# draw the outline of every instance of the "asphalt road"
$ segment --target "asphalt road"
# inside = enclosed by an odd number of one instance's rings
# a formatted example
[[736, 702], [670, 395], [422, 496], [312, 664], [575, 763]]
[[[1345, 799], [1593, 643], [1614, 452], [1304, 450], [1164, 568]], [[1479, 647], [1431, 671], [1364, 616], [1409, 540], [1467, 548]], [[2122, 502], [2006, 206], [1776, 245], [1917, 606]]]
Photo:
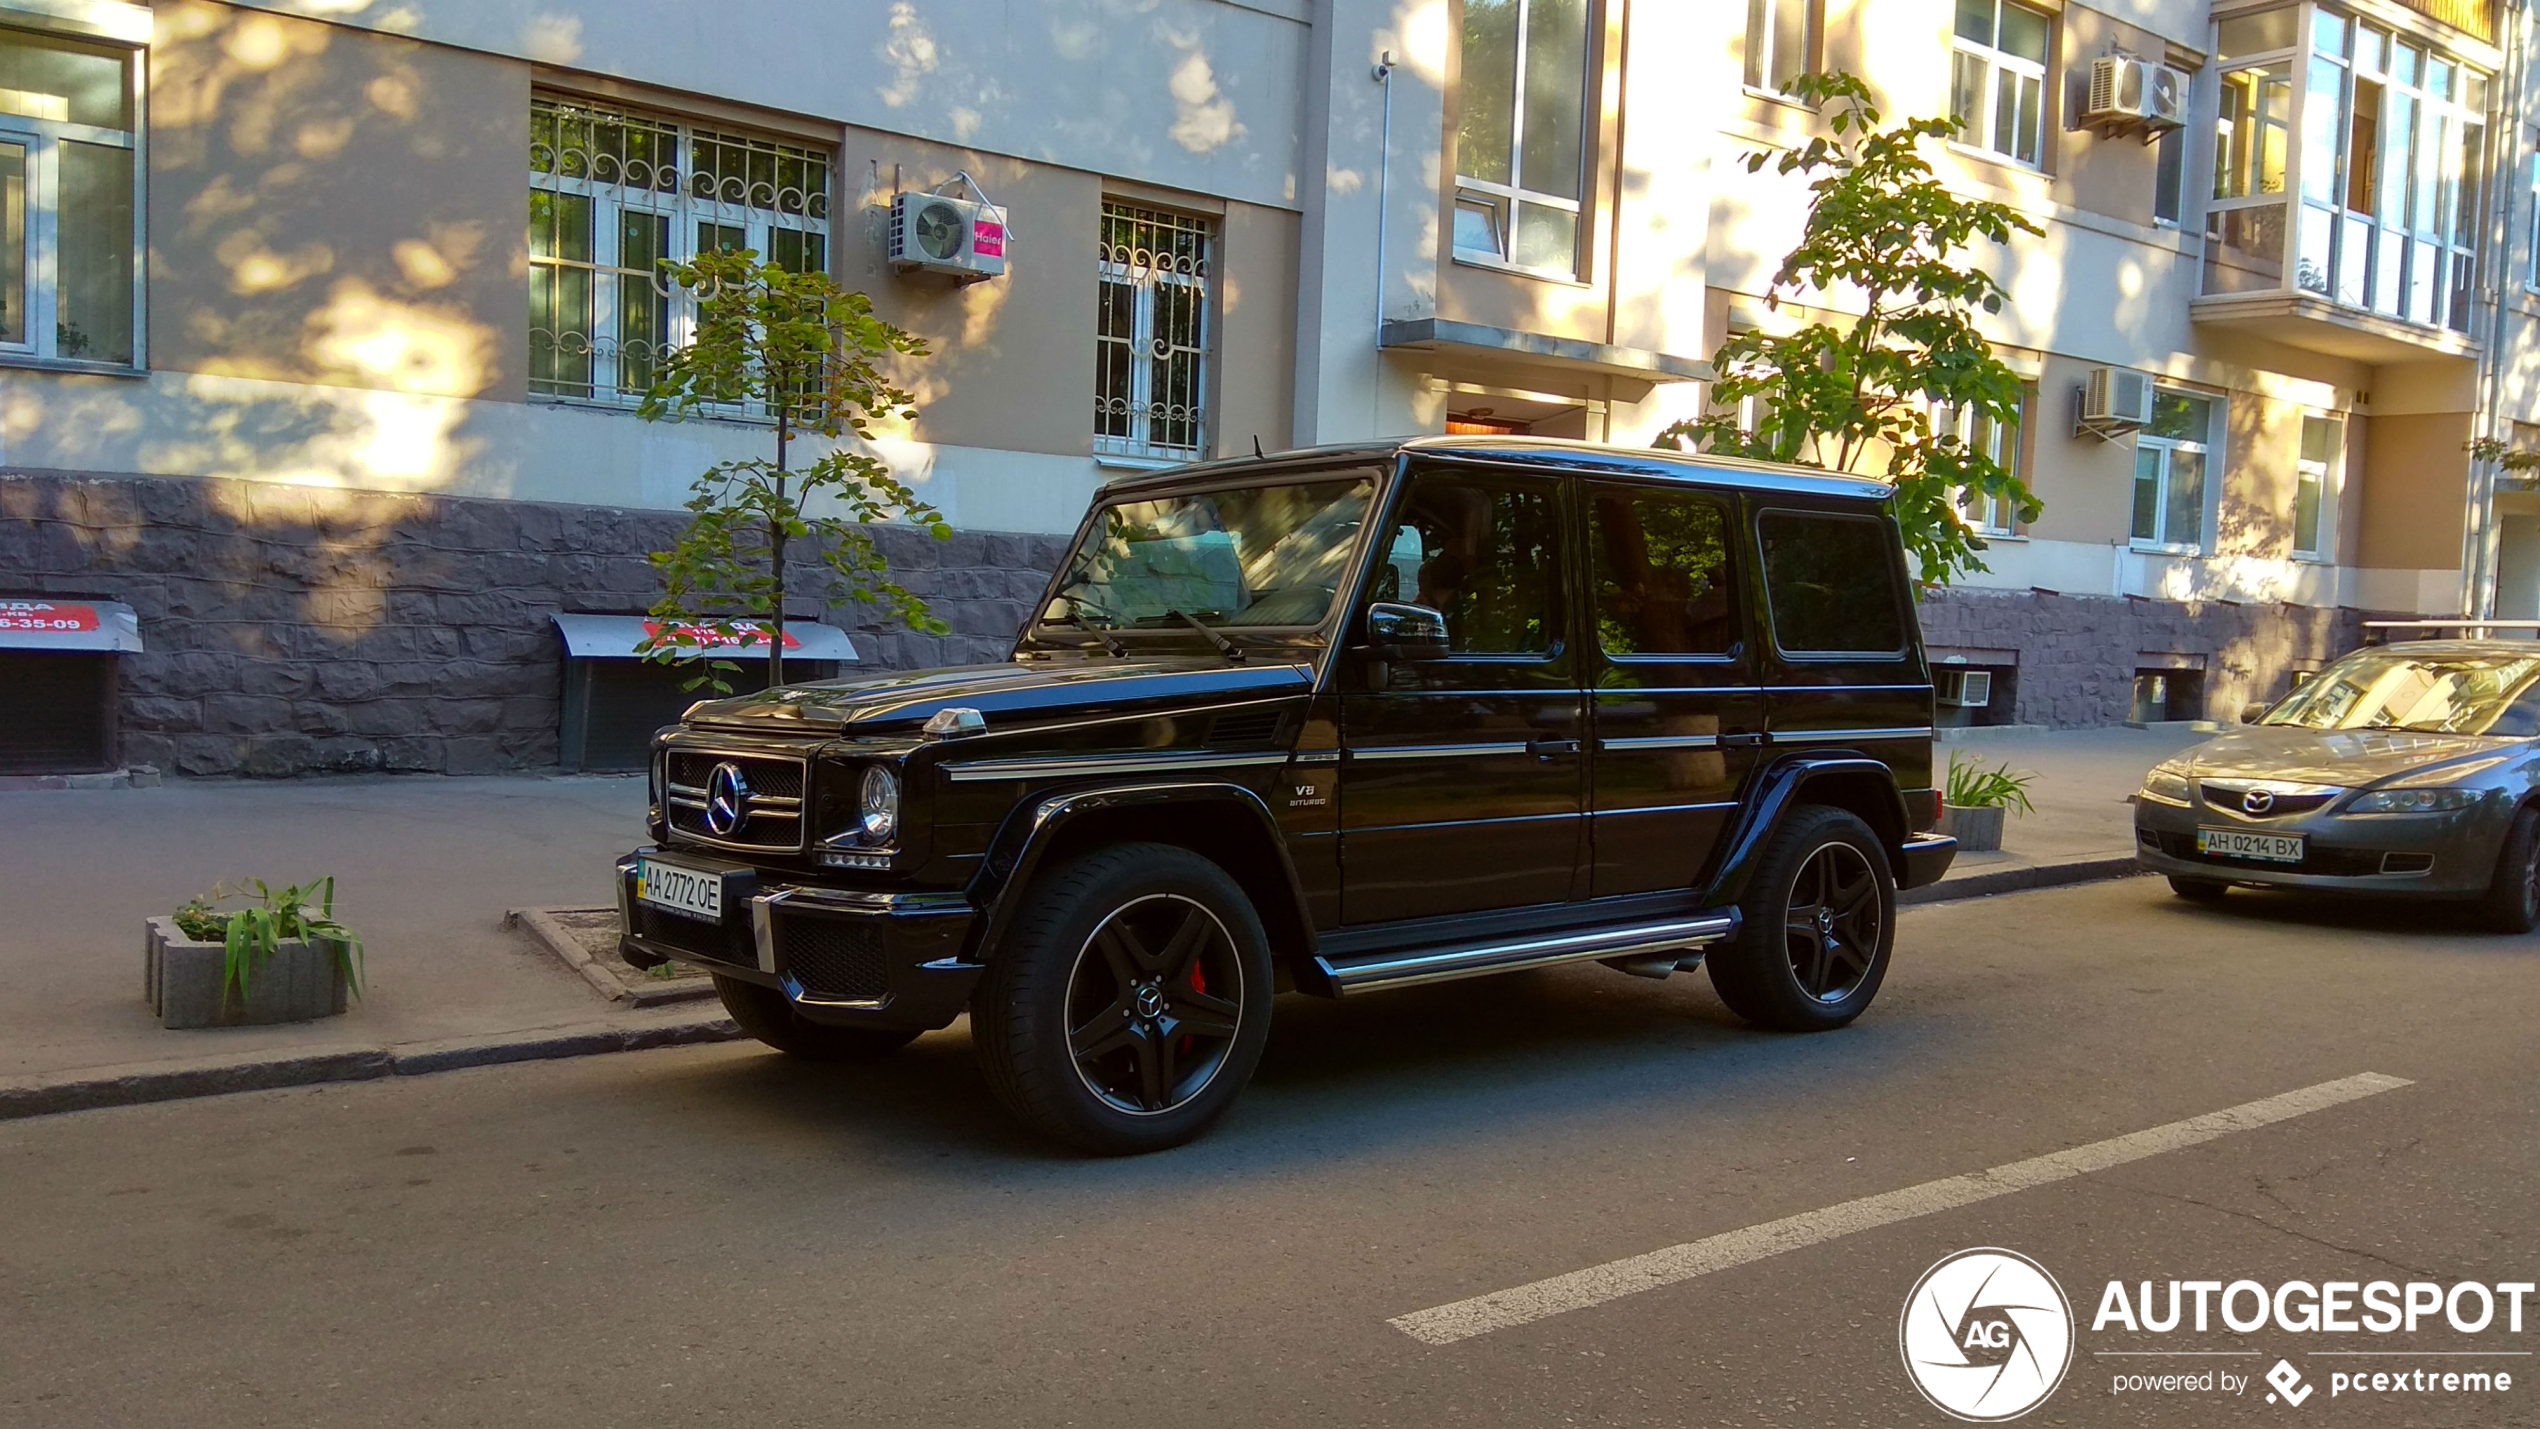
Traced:
[[[1010, 1128], [986, 1096], [958, 1026], [877, 1069], [810, 1068], [746, 1046], [645, 1053], [0, 1123], [0, 1424], [1553, 1424], [1944, 1424], [1900, 1364], [1898, 1317], [1925, 1268], [1962, 1247], [2006, 1246], [2047, 1267], [2079, 1316], [2070, 1372], [2026, 1424], [2540, 1423], [2540, 1302], [2516, 1332], [2455, 1333], [2432, 1317], [2414, 1334], [2128, 1333], [2091, 1326], [2106, 1281], [2540, 1281], [2539, 941], [2473, 934], [2425, 915], [2239, 894], [2220, 910], [2177, 903], [2152, 879], [1913, 909], [1883, 997], [1853, 1030], [1814, 1038], [1757, 1035], [1731, 1020], [1698, 975], [1654, 984], [1591, 966], [1324, 1003], [1285, 1001], [1265, 1066], [1236, 1115], [1198, 1146], [1144, 1160], [1089, 1161], [1051, 1152]], [[2366, 1072], [2411, 1084], [1849, 1234], [1441, 1346], [1388, 1324], [1413, 1312], [1879, 1194], [2123, 1136]], [[2429, 1367], [2511, 1372], [2509, 1393], [2329, 1394], [2331, 1372]], [[2252, 1382], [2247, 1392], [2112, 1393], [2114, 1374], [2221, 1370]], [[2267, 1403], [2263, 1374], [2282, 1357], [2304, 1375], [2304, 1404]], [[2231, 1352], [2206, 1358], [2115, 1358], [2149, 1349]]]

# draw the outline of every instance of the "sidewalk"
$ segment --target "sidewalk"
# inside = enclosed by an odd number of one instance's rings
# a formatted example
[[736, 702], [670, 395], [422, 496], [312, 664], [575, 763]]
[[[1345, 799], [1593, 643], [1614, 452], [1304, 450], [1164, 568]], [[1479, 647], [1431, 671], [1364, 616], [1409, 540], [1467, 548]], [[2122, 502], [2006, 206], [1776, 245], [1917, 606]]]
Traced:
[[[272, 782], [170, 781], [162, 787], [0, 792], [0, 1117], [309, 1081], [350, 1079], [732, 1036], [713, 1001], [645, 1010], [607, 1001], [563, 962], [502, 922], [509, 908], [605, 906], [613, 901], [609, 860], [643, 838], [641, 779], [606, 776], [474, 778], [418, 776]], [[170, 1032], [153, 1025], [141, 996], [142, 922], [225, 880], [303, 881], [335, 875], [338, 917], [365, 936], [370, 993], [346, 1015], [307, 1025]], [[2002, 853], [1962, 854], [1944, 883], [1908, 896], [1917, 903], [2117, 874], [2131, 865], [2130, 795], [2149, 766], [2201, 735], [2122, 729], [1965, 735], [1941, 746], [2034, 772], [2035, 815], [2010, 820]]]

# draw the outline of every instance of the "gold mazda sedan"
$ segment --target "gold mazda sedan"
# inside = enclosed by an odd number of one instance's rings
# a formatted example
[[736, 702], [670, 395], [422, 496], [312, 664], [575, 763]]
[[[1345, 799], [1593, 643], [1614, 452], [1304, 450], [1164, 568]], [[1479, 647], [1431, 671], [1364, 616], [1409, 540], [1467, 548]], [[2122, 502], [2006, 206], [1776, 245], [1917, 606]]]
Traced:
[[2251, 707], [2247, 726], [2187, 750], [2151, 770], [2134, 801], [2138, 860], [2185, 898], [2218, 899], [2234, 884], [2469, 902], [2498, 930], [2521, 933], [2540, 927], [2540, 641], [2456, 640], [2369, 647], [2338, 660], [2271, 708]]

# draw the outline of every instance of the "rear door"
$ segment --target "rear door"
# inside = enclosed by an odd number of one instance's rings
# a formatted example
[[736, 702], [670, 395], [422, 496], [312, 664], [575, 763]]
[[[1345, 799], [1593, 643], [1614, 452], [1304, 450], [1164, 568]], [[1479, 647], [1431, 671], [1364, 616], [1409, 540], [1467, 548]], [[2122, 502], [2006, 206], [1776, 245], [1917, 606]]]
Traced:
[[1559, 480], [1458, 467], [1415, 471], [1378, 541], [1365, 599], [1430, 605], [1445, 615], [1451, 653], [1444, 659], [1380, 664], [1347, 655], [1339, 675], [1345, 752], [1341, 785], [1343, 920], [1354, 925], [1569, 900], [1580, 860], [1585, 782], [1583, 703], [1571, 619], [1563, 484]]
[[1593, 760], [1589, 893], [1597, 897], [1690, 887], [1737, 811], [1739, 791], [1759, 755], [1765, 698], [1754, 677], [1751, 630], [1743, 596], [1741, 518], [1736, 496], [1680, 486], [1581, 482], [1593, 646], [1588, 652]]

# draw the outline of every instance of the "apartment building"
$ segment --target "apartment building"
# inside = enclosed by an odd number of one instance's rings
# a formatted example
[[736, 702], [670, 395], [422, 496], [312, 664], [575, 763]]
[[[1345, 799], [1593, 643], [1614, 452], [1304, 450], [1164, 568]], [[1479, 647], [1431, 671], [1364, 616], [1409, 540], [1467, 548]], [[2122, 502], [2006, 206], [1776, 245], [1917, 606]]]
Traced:
[[[830, 610], [863, 666], [996, 657], [1092, 491], [1118, 471], [1251, 450], [1456, 428], [1639, 443], [1706, 402], [1704, 358], [1730, 330], [1805, 319], [1762, 300], [1805, 194], [1740, 156], [1802, 141], [1817, 120], [1778, 91], [1805, 68], [1864, 73], [1895, 115], [1958, 112], [1968, 127], [1934, 158], [1953, 185], [2026, 211], [2045, 232], [1986, 255], [2013, 298], [1990, 330], [2031, 391], [2022, 423], [1985, 434], [2046, 502], [2034, 524], [1979, 510], [1992, 570], [1924, 603], [1934, 648], [1992, 688], [1954, 718], [2062, 724], [2219, 712], [2280, 690], [2354, 638], [2362, 614], [2540, 616], [2540, 497], [2468, 457], [2472, 437], [2539, 438], [2540, 212], [2521, 7], [2468, 0], [1085, 0], [747, 0], [521, 7], [496, 0], [0, 0], [0, 688], [12, 728], [84, 728], [0, 751], [19, 765], [110, 758], [202, 773], [578, 764], [622, 670], [556, 618], [637, 616], [695, 473], [767, 443], [752, 415], [647, 424], [634, 401], [693, 316], [653, 264], [725, 245], [832, 272], [933, 348], [905, 371], [922, 413], [874, 444], [962, 533], [886, 547], [955, 633], [924, 638]], [[926, 194], [977, 206], [1003, 230], [993, 276], [895, 262], [896, 213]], [[2113, 57], [2180, 77], [2185, 123], [2113, 126], [2090, 107], [2091, 75]], [[2079, 395], [2097, 374], [2145, 393], [2136, 421], [2080, 421]]]

